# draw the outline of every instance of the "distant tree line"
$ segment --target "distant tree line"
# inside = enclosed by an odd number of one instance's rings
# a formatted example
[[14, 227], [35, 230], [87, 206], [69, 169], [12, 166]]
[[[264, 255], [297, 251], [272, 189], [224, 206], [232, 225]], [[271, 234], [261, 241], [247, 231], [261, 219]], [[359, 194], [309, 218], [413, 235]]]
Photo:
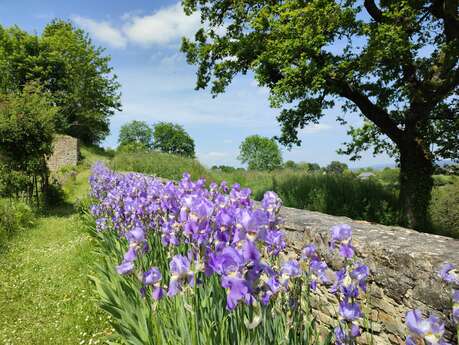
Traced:
[[169, 122], [160, 122], [150, 127], [146, 122], [134, 120], [123, 125], [120, 131], [118, 142], [118, 150], [122, 152], [130, 152], [150, 150], [157, 150], [166, 153], [174, 154], [192, 158], [195, 157], [195, 142], [182, 126]]

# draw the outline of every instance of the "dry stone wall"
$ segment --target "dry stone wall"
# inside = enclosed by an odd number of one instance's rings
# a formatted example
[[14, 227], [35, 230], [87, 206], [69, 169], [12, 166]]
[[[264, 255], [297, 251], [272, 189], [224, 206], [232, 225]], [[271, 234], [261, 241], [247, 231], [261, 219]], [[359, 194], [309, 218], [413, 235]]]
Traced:
[[[289, 248], [299, 252], [307, 243], [314, 243], [330, 266], [336, 270], [342, 264], [337, 257], [330, 254], [328, 249], [329, 231], [333, 225], [347, 223], [353, 227], [353, 240], [358, 258], [370, 267], [371, 275], [365, 310], [373, 331], [373, 344], [404, 344], [406, 331], [404, 317], [407, 310], [419, 308], [426, 312], [433, 313], [446, 321], [451, 312], [450, 293], [437, 276], [437, 272], [442, 263], [449, 262], [459, 267], [459, 240], [436, 235], [420, 233], [416, 231], [394, 226], [386, 226], [313, 212], [284, 207], [281, 213], [285, 221], [285, 230]], [[313, 299], [312, 304], [316, 311], [319, 322], [335, 325], [337, 300], [326, 289], [322, 289]], [[451, 324], [447, 324], [447, 337], [453, 344], [453, 329]], [[364, 334], [358, 342], [364, 344], [370, 343], [370, 337]]]
[[76, 166], [78, 162], [79, 154], [79, 146], [78, 139], [67, 135], [56, 135], [53, 142], [53, 154], [49, 158], [47, 162], [49, 170], [53, 173], [58, 172], [62, 168], [66, 166]]
[[[338, 269], [342, 266], [342, 262], [337, 255], [330, 254], [328, 243], [330, 228], [338, 224], [349, 224], [353, 229], [352, 241], [356, 249], [356, 257], [368, 266], [371, 272], [366, 300], [361, 303], [371, 331], [362, 335], [358, 340], [358, 344], [371, 345], [383, 345], [404, 344], [407, 331], [405, 324], [405, 315], [408, 310], [418, 308], [427, 313], [433, 313], [446, 322], [446, 339], [453, 344], [457, 343], [456, 335], [452, 323], [448, 321], [451, 314], [451, 306], [450, 291], [439, 278], [437, 274], [441, 265], [447, 261], [459, 268], [459, 240], [437, 235], [423, 233], [396, 226], [387, 226], [361, 221], [356, 221], [346, 217], [339, 217], [311, 211], [282, 207], [281, 211], [288, 247], [287, 252], [299, 254], [306, 244], [313, 243], [331, 268]], [[336, 327], [336, 308], [338, 301], [325, 287], [319, 287], [318, 293], [312, 296], [311, 304], [319, 322]], [[159, 178], [164, 182], [169, 180]]]

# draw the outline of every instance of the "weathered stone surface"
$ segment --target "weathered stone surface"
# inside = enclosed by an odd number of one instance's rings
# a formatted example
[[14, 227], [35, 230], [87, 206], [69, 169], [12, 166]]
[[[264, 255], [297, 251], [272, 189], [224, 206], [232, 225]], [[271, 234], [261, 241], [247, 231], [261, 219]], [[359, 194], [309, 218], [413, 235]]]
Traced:
[[66, 166], [76, 166], [78, 162], [79, 154], [79, 146], [78, 139], [70, 136], [64, 135], [56, 135], [53, 142], [53, 154], [49, 158], [47, 162], [49, 170], [53, 173], [58, 172], [62, 168]]
[[[412, 308], [419, 308], [426, 312], [436, 314], [446, 321], [451, 309], [449, 292], [437, 276], [437, 272], [442, 263], [449, 262], [459, 267], [459, 240], [436, 235], [420, 233], [416, 231], [395, 226], [386, 226], [359, 221], [354, 221], [345, 217], [337, 217], [315, 212], [290, 208], [283, 208], [281, 214], [285, 220], [284, 227], [289, 248], [296, 251], [301, 249], [305, 244], [314, 243], [330, 266], [334, 268], [340, 267], [341, 261], [328, 253], [329, 230], [334, 225], [344, 223], [351, 225], [353, 229], [353, 242], [356, 248], [357, 256], [370, 267], [371, 275], [368, 304], [372, 311], [369, 318], [377, 321], [378, 326], [372, 327], [375, 334], [373, 344], [402, 344], [405, 337], [406, 329], [404, 323], [404, 314]], [[322, 319], [326, 319], [323, 315], [329, 310], [318, 304]], [[449, 338], [453, 337], [451, 331], [453, 325], [447, 324]], [[329, 297], [322, 291], [322, 298], [327, 301]], [[366, 341], [361, 337], [362, 344]]]

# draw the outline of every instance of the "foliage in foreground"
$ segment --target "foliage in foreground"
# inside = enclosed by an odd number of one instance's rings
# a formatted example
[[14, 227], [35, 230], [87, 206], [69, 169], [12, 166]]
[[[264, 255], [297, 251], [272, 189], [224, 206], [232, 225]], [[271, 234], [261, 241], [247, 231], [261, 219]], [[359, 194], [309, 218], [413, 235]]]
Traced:
[[[339, 254], [342, 265], [338, 271], [333, 272], [321, 258], [314, 245], [306, 246], [299, 257], [279, 255], [285, 247], [279, 214], [281, 202], [274, 192], [266, 193], [259, 208], [255, 208], [250, 198], [250, 190], [235, 185], [230, 191], [224, 182], [219, 186], [213, 183], [207, 190], [204, 180], [193, 182], [188, 174], [176, 185], [138, 174], [116, 174], [101, 165], [95, 165], [91, 179], [92, 194], [95, 202], [91, 209], [95, 222], [88, 216], [89, 228], [100, 243], [102, 263], [99, 267], [99, 274], [94, 280], [102, 299], [102, 305], [114, 318], [114, 326], [128, 344], [316, 344], [324, 343], [353, 344], [362, 334], [364, 315], [359, 303], [365, 298], [366, 284], [370, 271], [354, 254], [351, 228], [345, 224], [331, 228], [330, 251]], [[444, 325], [435, 315], [423, 320], [420, 310], [412, 310], [405, 315], [410, 333], [406, 343], [443, 344]], [[333, 333], [315, 323], [314, 313], [309, 304], [309, 295], [319, 288], [326, 288], [338, 298], [337, 317]], [[453, 322], [459, 323], [459, 275], [452, 265], [445, 264], [439, 274], [453, 289]]]

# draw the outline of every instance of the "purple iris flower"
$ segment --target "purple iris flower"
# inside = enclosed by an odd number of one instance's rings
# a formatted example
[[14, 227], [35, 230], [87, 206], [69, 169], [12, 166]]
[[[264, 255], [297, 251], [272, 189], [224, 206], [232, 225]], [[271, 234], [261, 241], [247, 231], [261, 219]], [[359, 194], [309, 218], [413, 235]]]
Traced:
[[162, 287], [158, 286], [154, 288], [152, 294], [152, 298], [156, 300], [160, 300], [164, 295], [164, 289]]
[[228, 186], [226, 181], [222, 181], [220, 184], [220, 189], [225, 193], [229, 192], [228, 191]]
[[275, 230], [273, 231], [268, 231], [266, 237], [265, 243], [267, 244], [268, 248], [268, 253], [271, 255], [277, 255], [286, 247], [285, 236], [283, 232], [281, 231]]
[[294, 260], [289, 260], [284, 263], [283, 264], [280, 271], [281, 276], [280, 278], [281, 284], [287, 287], [288, 283], [291, 278], [293, 278], [301, 276], [302, 272], [299, 264], [298, 261]]
[[261, 256], [259, 252], [255, 243], [249, 240], [246, 240], [243, 246], [242, 250], [242, 254], [245, 260], [254, 263], [256, 266], [260, 260]]
[[240, 255], [238, 251], [232, 247], [226, 247], [219, 253], [212, 253], [209, 258], [208, 264], [212, 271], [222, 275], [228, 274], [232, 272], [236, 272], [240, 270], [244, 263], [244, 259], [242, 255]]
[[347, 258], [351, 258], [354, 256], [355, 250], [354, 252], [354, 247], [349, 243], [341, 243], [339, 247], [339, 253], [342, 257]]
[[116, 267], [117, 272], [122, 275], [126, 275], [131, 273], [134, 269], [134, 265], [133, 262], [129, 261], [126, 261]]
[[145, 285], [153, 285], [158, 283], [162, 278], [162, 276], [158, 268], [157, 267], [153, 267], [149, 269], [149, 270], [145, 272], [143, 276]]
[[126, 238], [127, 238], [129, 242], [135, 242], [139, 243], [145, 240], [145, 233], [143, 229], [139, 227], [136, 227], [130, 231], [126, 234]]
[[261, 299], [262, 304], [266, 305], [269, 304], [270, 300], [281, 288], [281, 284], [277, 278], [273, 275], [266, 281], [265, 285], [265, 289], [262, 294]]
[[343, 345], [348, 343], [347, 339], [348, 339], [342, 327], [343, 326], [339, 326], [334, 329], [335, 339], [335, 344], [338, 345]]
[[365, 265], [361, 264], [360, 264], [352, 271], [351, 271], [350, 275], [352, 279], [356, 280], [360, 288], [365, 292], [366, 290], [366, 281], [370, 273], [369, 267]]
[[124, 262], [131, 262], [136, 260], [137, 256], [137, 251], [136, 247], [130, 247], [126, 253], [124, 255]]
[[351, 328], [351, 332], [350, 332], [352, 337], [357, 337], [361, 335], [361, 330], [358, 324], [354, 323], [352, 323]]
[[297, 277], [301, 275], [301, 270], [298, 261], [294, 260], [289, 260], [283, 264], [281, 268], [281, 273], [290, 277]]
[[353, 284], [352, 279], [348, 275], [346, 268], [343, 268], [335, 273], [335, 281], [333, 285], [329, 291], [334, 294], [341, 293], [347, 298], [355, 298], [358, 296], [359, 292], [358, 288]]
[[217, 214], [215, 220], [217, 225], [219, 226], [220, 230], [225, 230], [230, 226], [232, 225], [234, 221], [234, 217], [233, 216], [228, 210], [222, 209]]
[[459, 275], [456, 271], [454, 265], [449, 263], [444, 263], [446, 264], [443, 264], [438, 273], [441, 279], [447, 283], [450, 283], [459, 285]]
[[224, 288], [228, 289], [227, 296], [227, 308], [232, 311], [237, 305], [238, 301], [245, 298], [249, 291], [246, 280], [244, 279], [236, 273], [232, 273], [232, 274], [222, 277], [222, 280], [221, 284]]
[[302, 252], [301, 257], [301, 258], [305, 260], [308, 258], [312, 258], [316, 256], [317, 254], [317, 248], [314, 244], [310, 244], [306, 246], [305, 246]]
[[317, 280], [314, 278], [316, 277], [323, 283], [327, 284], [331, 282], [327, 276], [326, 271], [328, 268], [328, 264], [327, 266], [326, 262], [322, 261], [316, 257], [313, 257], [311, 261], [310, 262], [309, 269], [310, 267], [310, 272], [313, 278], [311, 282], [311, 287], [314, 291], [315, 290], [317, 285]]
[[351, 240], [352, 234], [352, 229], [349, 225], [345, 224], [339, 224], [341, 225], [336, 225], [331, 228], [330, 231], [330, 247], [334, 250], [336, 242], [337, 243], [348, 242]]
[[276, 211], [281, 207], [282, 203], [280, 199], [276, 193], [271, 191], [267, 191], [269, 192], [265, 192], [264, 197], [263, 195], [262, 206], [263, 208], [269, 210], [274, 210]]
[[406, 313], [406, 323], [411, 335], [410, 341], [414, 341], [417, 339], [422, 339], [428, 342], [427, 343], [432, 345], [437, 344], [445, 344], [445, 342], [442, 338], [444, 333], [445, 328], [444, 325], [438, 317], [431, 315], [427, 320], [422, 317], [421, 311], [416, 309], [417, 310], [412, 310]]
[[201, 219], [204, 218], [208, 218], [212, 215], [214, 207], [212, 202], [205, 198], [197, 198], [195, 199], [194, 199], [190, 209], [192, 213]]
[[360, 309], [360, 306], [356, 303], [349, 303], [344, 301], [339, 303], [339, 313], [342, 318], [347, 321], [354, 321], [361, 317], [362, 317], [362, 313]]
[[168, 294], [169, 296], [173, 296], [180, 292], [184, 283], [188, 282], [192, 287], [194, 284], [194, 273], [190, 269], [190, 262], [187, 257], [181, 255], [177, 255], [172, 258], [170, 265], [171, 276], [170, 280]]

